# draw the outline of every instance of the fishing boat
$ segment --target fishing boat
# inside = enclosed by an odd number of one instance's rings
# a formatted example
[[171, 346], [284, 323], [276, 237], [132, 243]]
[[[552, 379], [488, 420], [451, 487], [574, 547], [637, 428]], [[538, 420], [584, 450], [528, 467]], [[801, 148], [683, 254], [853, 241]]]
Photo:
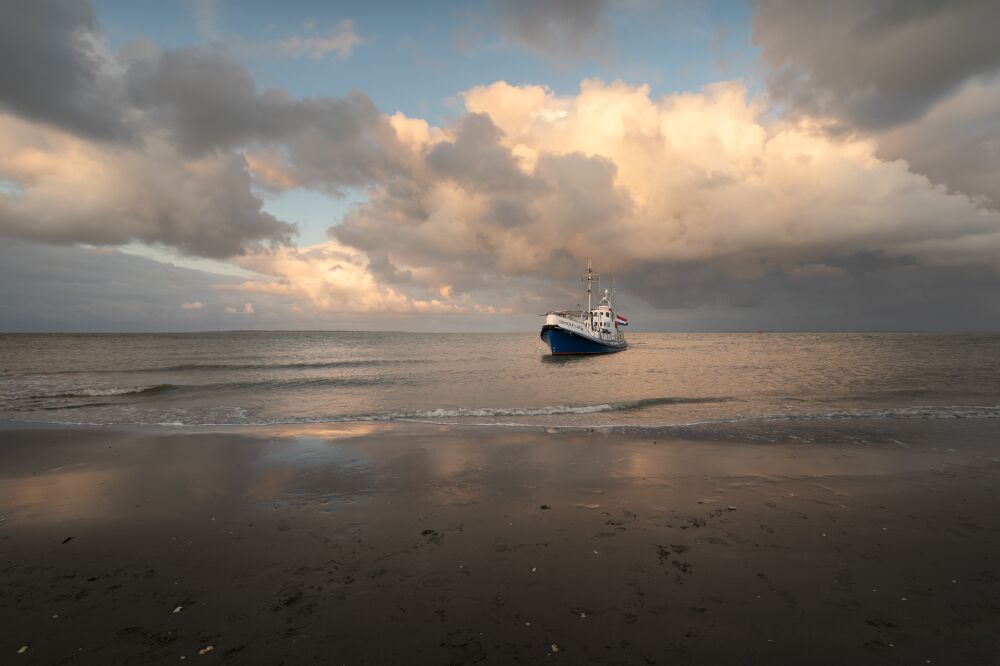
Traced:
[[599, 276], [593, 273], [591, 262], [588, 261], [587, 273], [584, 279], [587, 285], [587, 309], [576, 311], [550, 311], [544, 315], [546, 319], [541, 331], [541, 338], [550, 348], [553, 355], [612, 353], [625, 350], [628, 346], [620, 327], [628, 326], [628, 320], [623, 316], [615, 313], [611, 300], [612, 296], [606, 289], [601, 293], [597, 307], [593, 307], [592, 301], [595, 281], [600, 293]]

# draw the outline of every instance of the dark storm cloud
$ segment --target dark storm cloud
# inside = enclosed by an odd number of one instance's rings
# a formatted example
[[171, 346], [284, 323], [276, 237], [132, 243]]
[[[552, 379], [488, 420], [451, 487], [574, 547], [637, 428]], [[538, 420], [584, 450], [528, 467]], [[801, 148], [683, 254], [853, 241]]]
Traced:
[[89, 3], [66, 0], [5, 0], [0, 6], [0, 106], [20, 115], [64, 127], [85, 136], [101, 139], [121, 139], [132, 135], [133, 129], [127, 122], [120, 77], [115, 61], [105, 53], [103, 37]]
[[529, 0], [496, 0], [503, 35], [538, 52], [559, 56], [600, 56], [605, 54], [611, 44], [611, 26], [606, 14], [610, 4], [607, 0], [551, 0], [544, 2]]
[[758, 0], [753, 20], [753, 40], [761, 49], [763, 61], [772, 68], [767, 78], [772, 95], [807, 113], [832, 115], [850, 126], [866, 130], [881, 130], [921, 117], [931, 105], [946, 96], [969, 78], [996, 70], [1000, 63], [1000, 42], [997, 38], [997, 27], [1000, 23], [1000, 4], [994, 0], [848, 0], [841, 2], [800, 2], [789, 0]]
[[[846, 257], [828, 259], [824, 265], [837, 269], [810, 276], [797, 276], [776, 270], [751, 280], [737, 280], [711, 264], [693, 263], [654, 266], [619, 277], [619, 288], [632, 302], [620, 299], [624, 308], [643, 314], [633, 319], [650, 327], [671, 330], [815, 330], [832, 331], [873, 330], [994, 330], [1000, 318], [1000, 302], [993, 296], [1000, 287], [1000, 273], [988, 267], [922, 266], [913, 260], [866, 252]], [[635, 301], [639, 298], [653, 306], [654, 312]]]

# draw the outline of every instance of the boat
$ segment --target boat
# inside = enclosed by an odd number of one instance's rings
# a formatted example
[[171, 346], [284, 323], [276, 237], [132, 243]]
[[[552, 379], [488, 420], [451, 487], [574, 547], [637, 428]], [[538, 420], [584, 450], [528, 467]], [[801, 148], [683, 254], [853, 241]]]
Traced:
[[588, 261], [587, 275], [583, 278], [587, 284], [587, 309], [578, 311], [551, 311], [545, 314], [545, 321], [540, 334], [541, 338], [550, 348], [553, 355], [614, 353], [628, 349], [628, 344], [620, 328], [629, 324], [627, 318], [615, 313], [611, 300], [612, 296], [606, 288], [600, 296], [597, 307], [592, 307], [593, 289], [595, 281], [599, 292], [599, 276], [593, 273], [592, 264]]

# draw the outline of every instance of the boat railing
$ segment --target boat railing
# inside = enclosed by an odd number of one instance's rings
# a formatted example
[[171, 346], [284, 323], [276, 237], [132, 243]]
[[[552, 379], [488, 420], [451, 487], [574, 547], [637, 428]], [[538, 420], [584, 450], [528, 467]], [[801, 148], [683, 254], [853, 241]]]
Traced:
[[596, 334], [599, 339], [607, 341], [620, 342], [624, 342], [624, 335], [622, 331], [618, 330], [611, 331], [611, 330], [600, 328], [596, 328], [591, 331]]
[[565, 318], [570, 319], [581, 324], [593, 335], [600, 340], [608, 342], [624, 343], [625, 339], [622, 331], [617, 329], [612, 330], [594, 325], [589, 319], [587, 312], [582, 310], [568, 311], [550, 311], [543, 316], [547, 316], [552, 315]]
[[624, 341], [624, 337], [623, 332], [617, 329], [611, 329], [600, 326], [595, 326], [590, 329], [594, 333], [601, 339], [607, 341], [615, 341], [619, 342]]

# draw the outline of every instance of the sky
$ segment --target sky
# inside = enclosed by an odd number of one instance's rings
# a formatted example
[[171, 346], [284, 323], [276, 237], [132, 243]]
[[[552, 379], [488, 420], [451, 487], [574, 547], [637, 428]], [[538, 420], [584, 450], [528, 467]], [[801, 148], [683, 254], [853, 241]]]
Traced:
[[590, 258], [634, 330], [691, 331], [790, 330], [998, 330], [1000, 323], [1000, 44], [991, 33], [1000, 22], [1000, 4], [990, 0], [936, 1], [510, 0], [411, 3], [202, 0], [8, 0], [0, 5], [0, 331], [172, 331], [238, 329], [380, 329], [426, 331], [531, 331], [540, 325], [539, 313], [574, 307], [581, 299], [580, 277]]

